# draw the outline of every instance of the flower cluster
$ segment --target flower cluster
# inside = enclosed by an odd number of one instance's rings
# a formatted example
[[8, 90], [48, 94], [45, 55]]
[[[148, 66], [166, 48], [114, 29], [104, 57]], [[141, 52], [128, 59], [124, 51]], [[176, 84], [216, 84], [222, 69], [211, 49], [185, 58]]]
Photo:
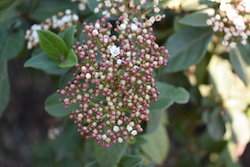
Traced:
[[62, 31], [66, 30], [69, 27], [77, 23], [78, 23], [79, 18], [78, 15], [71, 13], [73, 12], [69, 9], [68, 9], [64, 12], [66, 13], [59, 12], [57, 16], [56, 15], [54, 16], [50, 19], [46, 19], [45, 22], [44, 22], [40, 24], [35, 24], [30, 27], [32, 28], [26, 31], [25, 39], [29, 40], [28, 41], [27, 46], [28, 49], [31, 49], [36, 46], [39, 42], [38, 36], [36, 30], [45, 29], [43, 30], [56, 29], [60, 29], [58, 30]]
[[122, 142], [129, 139], [133, 140], [136, 135], [143, 131], [141, 123], [149, 120], [149, 113], [150, 101], [157, 101], [158, 92], [153, 75], [153, 70], [167, 65], [168, 50], [154, 42], [156, 38], [152, 33], [153, 29], [147, 27], [140, 23], [129, 23], [121, 16], [114, 26], [110, 23], [106, 23], [106, 16], [92, 24], [83, 23], [85, 29], [81, 32], [88, 36], [89, 40], [76, 43], [73, 47], [80, 63], [76, 64], [77, 72], [73, 74], [74, 78], [64, 89], [56, 91], [60, 94], [66, 97], [59, 100], [64, 103], [66, 108], [73, 104], [78, 104], [78, 109], [72, 111], [70, 117], [78, 126], [78, 132], [88, 139], [93, 138], [105, 147], [109, 147], [111, 143]]
[[219, 13], [207, 20], [207, 24], [213, 27], [213, 31], [215, 32], [219, 32], [223, 34], [223, 39], [222, 43], [224, 46], [228, 46], [233, 49], [236, 45], [236, 43], [240, 43], [244, 45], [247, 43], [247, 39], [250, 34], [250, 20], [243, 17], [247, 14], [249, 14], [250, 10], [250, 1], [248, 0], [221, 0], [220, 3], [219, 9]]
[[[109, 17], [113, 15], [119, 16], [123, 16], [125, 18], [133, 20], [134, 23], [138, 22], [138, 19], [145, 20], [144, 25], [149, 26], [150, 26], [156, 21], [160, 21], [163, 17], [164, 19], [165, 15], [161, 15], [159, 14], [160, 10], [159, 5], [159, 0], [153, 0], [152, 5], [152, 6], [149, 10], [148, 8], [146, 0], [140, 0], [138, 4], [136, 4], [135, 0], [97, 0], [101, 3], [99, 3], [98, 7], [95, 8], [95, 12], [97, 13], [101, 11], [104, 16]], [[148, 19], [146, 15], [150, 13], [151, 11], [153, 16], [149, 17]]]

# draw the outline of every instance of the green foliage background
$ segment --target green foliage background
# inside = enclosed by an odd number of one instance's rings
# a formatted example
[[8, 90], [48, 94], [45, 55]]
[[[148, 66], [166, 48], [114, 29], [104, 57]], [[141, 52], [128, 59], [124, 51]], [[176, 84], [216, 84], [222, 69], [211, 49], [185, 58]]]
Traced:
[[[238, 159], [237, 148], [248, 143], [250, 138], [249, 120], [250, 114], [249, 106], [250, 102], [250, 90], [249, 86], [250, 74], [250, 50], [249, 39], [247, 45], [238, 44], [235, 48], [230, 50], [222, 46], [219, 37], [215, 36], [210, 27], [206, 26], [206, 21], [209, 17], [206, 9], [217, 9], [217, 4], [213, 2], [204, 0], [195, 0], [183, 1], [172, 0], [161, 2], [166, 6], [179, 2], [181, 6], [176, 9], [165, 9], [166, 18], [160, 22], [154, 24], [154, 33], [157, 37], [157, 42], [167, 48], [171, 56], [168, 60], [168, 65], [156, 71], [157, 86], [161, 94], [156, 102], [152, 102], [150, 108], [150, 121], [144, 124], [146, 131], [138, 135], [135, 141], [130, 141], [119, 144], [112, 144], [109, 149], [103, 147], [90, 140], [83, 140], [76, 131], [76, 127], [67, 116], [74, 106], [67, 110], [63, 109], [63, 104], [58, 101], [61, 95], [53, 94], [45, 100], [45, 111], [54, 116], [58, 116], [62, 123], [58, 128], [62, 131], [54, 140], [48, 139], [41, 141], [33, 147], [31, 157], [34, 166], [55, 166], [66, 167], [70, 166], [101, 167], [151, 167], [159, 165], [171, 167], [193, 166], [214, 167], [236, 167], [241, 166]], [[13, 1], [7, 0], [1, 0], [0, 6], [0, 113], [9, 112], [4, 110], [8, 104], [11, 89], [8, 78], [8, 61], [12, 59], [26, 59], [24, 66], [28, 71], [32, 68], [40, 70], [49, 75], [55, 82], [55, 88], [62, 88], [71, 77], [77, 59], [71, 47], [75, 42], [86, 37], [80, 34], [74, 35], [75, 30], [82, 30], [82, 24], [72, 26], [63, 32], [38, 30], [38, 34], [40, 41], [40, 46], [30, 51], [26, 49], [26, 42], [24, 38], [25, 30], [29, 29], [32, 24], [39, 23], [61, 11], [69, 9], [78, 13], [81, 21], [93, 22], [102, 16], [93, 12], [98, 2], [91, 0], [87, 0], [87, 8], [84, 12], [77, 9], [77, 3], [73, 3], [67, 0], [17, 0]], [[61, 55], [64, 55], [64, 61], [61, 61]]]

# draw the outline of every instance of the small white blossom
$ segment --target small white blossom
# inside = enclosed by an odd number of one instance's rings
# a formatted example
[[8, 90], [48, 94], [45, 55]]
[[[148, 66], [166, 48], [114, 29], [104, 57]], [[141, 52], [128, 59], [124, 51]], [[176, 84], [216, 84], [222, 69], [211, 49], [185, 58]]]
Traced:
[[134, 136], [137, 135], [137, 131], [135, 130], [134, 130], [130, 133]]
[[119, 119], [117, 122], [118, 125], [120, 125], [124, 122], [123, 121]]
[[114, 126], [113, 129], [114, 132], [118, 132], [120, 130], [118, 126]]
[[129, 132], [133, 130], [133, 128], [129, 125], [127, 125], [126, 129], [128, 130], [126, 131], [130, 131]]
[[122, 30], [125, 30], [126, 28], [126, 24], [122, 23], [120, 26]]
[[119, 144], [120, 143], [124, 142], [123, 141], [123, 140], [120, 136], [118, 139]]
[[131, 25], [131, 29], [132, 31], [136, 31], [138, 28], [138, 26], [136, 24], [132, 23]]
[[90, 79], [91, 78], [91, 74], [89, 73], [86, 74], [86, 79]]
[[71, 10], [70, 9], [66, 9], [65, 14], [70, 15], [71, 14]]
[[79, 100], [83, 98], [82, 97], [81, 95], [77, 95], [77, 99]]
[[103, 140], [106, 140], [107, 139], [107, 135], [105, 134], [103, 134], [102, 137]]
[[120, 54], [120, 48], [114, 45], [112, 47], [111, 45], [110, 52], [112, 56], [116, 56]]
[[92, 32], [93, 37], [94, 36], [97, 36], [99, 33], [97, 29], [94, 29]]
[[118, 59], [116, 63], [119, 65], [121, 64], [122, 60], [120, 59]]

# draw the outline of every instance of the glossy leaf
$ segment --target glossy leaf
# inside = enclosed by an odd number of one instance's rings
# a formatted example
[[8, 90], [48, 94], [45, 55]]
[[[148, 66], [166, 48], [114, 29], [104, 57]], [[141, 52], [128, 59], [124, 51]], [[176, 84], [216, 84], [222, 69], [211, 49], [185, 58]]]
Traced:
[[78, 104], [74, 104], [70, 105], [66, 110], [64, 107], [64, 103], [59, 101], [60, 98], [64, 98], [66, 97], [57, 93], [55, 93], [53, 94], [46, 99], [45, 104], [45, 110], [50, 114], [54, 116], [59, 116], [57, 117], [69, 115], [71, 111], [72, 111], [78, 108]]
[[41, 47], [48, 55], [51, 59], [56, 60], [60, 60], [60, 59], [63, 55], [65, 58], [68, 52], [68, 49], [65, 43], [59, 36], [52, 32], [47, 30], [37, 30], [38, 35], [39, 39], [39, 43]]
[[4, 110], [7, 106], [9, 101], [10, 91], [10, 86], [8, 76], [7, 65], [7, 61], [5, 60], [0, 60], [0, 100], [1, 98], [0, 103], [0, 116]]
[[136, 155], [128, 155], [130, 154], [123, 156], [120, 162], [119, 163], [119, 167], [138, 167], [139, 163], [140, 165], [143, 159], [142, 156]]
[[165, 72], [174, 72], [183, 70], [187, 68], [200, 62], [201, 58], [202, 59], [206, 52], [207, 48], [208, 45], [211, 40], [212, 34], [209, 28], [195, 28], [191, 27], [184, 29], [183, 29], [177, 32], [170, 37], [165, 44], [166, 48], [169, 50], [170, 58], [168, 58], [168, 64], [164, 69]]
[[49, 58], [47, 54], [43, 52], [44, 53], [41, 53], [37, 55], [32, 56], [30, 59], [25, 62], [24, 67], [31, 67], [37, 69], [45, 69], [54, 68], [58, 68], [59, 62], [53, 60]]
[[160, 82], [156, 82], [156, 86], [158, 87], [158, 92], [159, 90], [160, 94], [157, 98], [157, 102], [151, 102], [150, 105], [150, 110], [153, 111], [161, 111], [165, 109], [175, 102], [178, 103], [187, 103], [189, 99], [189, 93], [183, 88], [179, 87], [175, 87], [171, 85], [164, 83]]
[[75, 25], [68, 28], [68, 29], [63, 32], [62, 38], [66, 44], [69, 50], [70, 49], [71, 49], [74, 43], [74, 38], [75, 30], [76, 26]]
[[192, 13], [188, 15], [181, 19], [180, 18], [180, 23], [182, 23], [182, 24], [191, 26], [196, 27], [207, 27], [208, 25], [207, 26], [206, 21], [209, 17], [208, 14], [200, 12], [194, 12], [196, 13]]
[[234, 69], [237, 74], [245, 84], [245, 85], [249, 85], [250, 79], [250, 45], [248, 44], [244, 45], [238, 44], [236, 47], [230, 50], [230, 60], [232, 64]]
[[114, 143], [116, 144], [111, 143], [110, 148], [103, 147], [101, 144], [95, 143], [95, 151], [96, 159], [101, 167], [115, 167], [117, 165], [121, 158], [123, 153], [124, 153], [127, 143], [125, 140], [123, 143]]
[[74, 53], [73, 49], [70, 49], [67, 56], [65, 61], [59, 64], [59, 67], [63, 68], [70, 67], [71, 67], [78, 63], [77, 55]]
[[19, 31], [19, 32], [12, 34], [7, 38], [4, 44], [4, 47], [2, 52], [2, 56], [3, 58], [8, 60], [13, 58], [17, 56], [21, 51], [23, 49], [24, 43], [24, 35], [23, 31]]

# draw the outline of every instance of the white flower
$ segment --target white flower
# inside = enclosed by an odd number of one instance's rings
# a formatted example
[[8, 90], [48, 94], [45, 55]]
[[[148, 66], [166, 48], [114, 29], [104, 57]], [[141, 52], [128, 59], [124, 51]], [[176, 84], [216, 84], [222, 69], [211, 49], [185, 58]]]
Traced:
[[132, 31], [136, 31], [138, 28], [138, 26], [136, 24], [132, 23], [131, 25], [131, 29]]
[[71, 10], [70, 9], [66, 9], [65, 13], [66, 15], [70, 15], [71, 14]]
[[120, 130], [118, 126], [114, 126], [113, 129], [114, 132], [118, 132]]
[[73, 14], [72, 18], [74, 21], [78, 21], [79, 20], [79, 16], [75, 14]]
[[123, 140], [120, 136], [118, 139], [119, 144], [120, 143], [124, 142], [123, 141]]
[[122, 23], [120, 26], [122, 30], [125, 30], [126, 28], [126, 24]]
[[127, 125], [126, 129], [130, 132], [131, 131], [134, 129], [129, 125]]
[[80, 100], [82, 99], [82, 96], [81, 95], [77, 95], [77, 99]]
[[124, 122], [123, 121], [119, 119], [117, 122], [118, 125], [120, 125]]
[[110, 52], [112, 56], [116, 56], [120, 54], [120, 48], [114, 45], [112, 47], [111, 45]]
[[94, 36], [97, 36], [99, 33], [97, 29], [94, 29], [92, 32], [93, 37]]
[[90, 79], [91, 78], [91, 74], [89, 73], [86, 74], [86, 79]]
[[120, 59], [118, 59], [116, 63], [119, 65], [121, 64], [122, 60]]
[[103, 134], [102, 137], [103, 140], [106, 140], [107, 138], [106, 134]]
[[134, 136], [137, 135], [137, 131], [135, 130], [134, 130], [130, 133]]

